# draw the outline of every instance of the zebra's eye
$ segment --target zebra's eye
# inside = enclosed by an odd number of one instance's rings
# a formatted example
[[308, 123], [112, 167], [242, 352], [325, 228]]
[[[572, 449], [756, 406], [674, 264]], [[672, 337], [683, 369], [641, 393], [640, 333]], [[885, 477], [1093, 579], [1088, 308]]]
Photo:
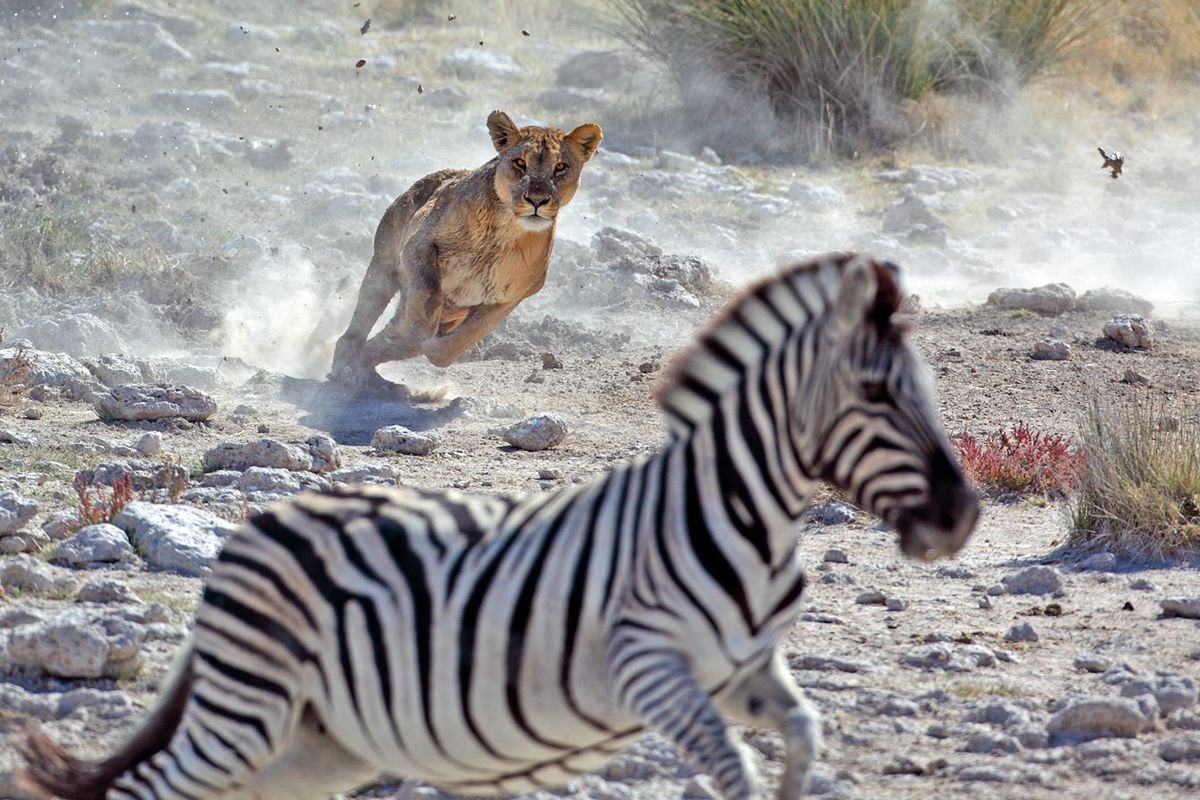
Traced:
[[865, 381], [863, 384], [863, 392], [865, 399], [869, 402], [875, 403], [886, 402], [889, 398], [889, 392], [886, 382], [882, 381]]

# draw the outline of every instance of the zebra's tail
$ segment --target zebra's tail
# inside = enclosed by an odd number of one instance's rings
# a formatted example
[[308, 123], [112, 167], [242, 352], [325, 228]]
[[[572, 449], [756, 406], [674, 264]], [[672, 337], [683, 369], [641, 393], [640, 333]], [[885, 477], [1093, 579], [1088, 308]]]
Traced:
[[89, 761], [74, 756], [44, 733], [36, 732], [30, 735], [25, 743], [18, 746], [26, 765], [20, 772], [20, 782], [29, 790], [39, 796], [61, 798], [65, 800], [104, 800], [108, 790], [121, 775], [167, 747], [180, 724], [193, 680], [193, 659], [190, 647], [186, 649], [176, 661], [155, 709], [120, 750], [103, 760]]

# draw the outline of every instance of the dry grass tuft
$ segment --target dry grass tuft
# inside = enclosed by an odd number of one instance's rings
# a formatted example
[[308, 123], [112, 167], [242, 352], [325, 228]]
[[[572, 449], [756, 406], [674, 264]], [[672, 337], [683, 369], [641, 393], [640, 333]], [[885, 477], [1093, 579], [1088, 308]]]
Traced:
[[1167, 401], [1143, 396], [1132, 403], [1116, 407], [1093, 399], [1081, 423], [1081, 436], [1088, 453], [1087, 466], [1081, 471], [1072, 502], [1072, 525], [1070, 544], [1100, 544], [1133, 557], [1162, 558], [1200, 549], [1200, 421], [1194, 409], [1172, 407]]
[[72, 484], [79, 498], [78, 517], [81, 527], [104, 523], [111, 523], [117, 516], [135, 497], [131, 477], [123, 476], [114, 480], [111, 490], [106, 498], [101, 488], [89, 485], [79, 477]]
[[981, 437], [966, 433], [955, 436], [953, 440], [965, 472], [982, 490], [994, 496], [1007, 497], [1030, 494], [1054, 497], [1065, 495], [1084, 466], [1086, 459], [1083, 451], [1066, 437], [1037, 431], [1020, 421], [1009, 431], [1003, 430]]

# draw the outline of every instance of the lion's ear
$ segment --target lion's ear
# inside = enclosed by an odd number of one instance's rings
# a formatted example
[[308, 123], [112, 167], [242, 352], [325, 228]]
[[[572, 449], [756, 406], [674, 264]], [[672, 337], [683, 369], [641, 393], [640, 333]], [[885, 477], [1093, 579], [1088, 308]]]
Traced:
[[579, 126], [569, 133], [566, 138], [570, 140], [580, 147], [585, 161], [589, 160], [601, 143], [603, 136], [602, 128], [594, 123], [587, 123]]
[[497, 110], [490, 113], [487, 120], [488, 130], [495, 148], [498, 152], [502, 152], [509, 147], [515, 144], [520, 134], [520, 130], [504, 112]]

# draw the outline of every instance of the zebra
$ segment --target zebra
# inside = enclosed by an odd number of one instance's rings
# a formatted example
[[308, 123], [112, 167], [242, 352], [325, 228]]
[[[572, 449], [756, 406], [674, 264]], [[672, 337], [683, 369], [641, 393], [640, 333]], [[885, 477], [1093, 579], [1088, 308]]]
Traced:
[[797, 552], [798, 521], [818, 481], [825, 480], [898, 529], [901, 553], [921, 560], [953, 555], [963, 546], [976, 524], [979, 501], [957, 464], [932, 402], [932, 380], [896, 315], [901, 296], [896, 266], [845, 252], [792, 266], [740, 293], [675, 361], [656, 396], [670, 427], [665, 447], [585, 485], [519, 498], [368, 485], [303, 495], [256, 514], [229, 539], [207, 582], [192, 633], [148, 720], [109, 759], [81, 761], [40, 733], [23, 744], [26, 786], [66, 799], [211, 800], [215, 798], [320, 798], [392, 777], [417, 779], [458, 794], [503, 795], [554, 787], [599, 768], [646, 731], [657, 731], [712, 777], [726, 800], [748, 800], [757, 789], [751, 760], [727, 722], [777, 730], [787, 746], [780, 798], [800, 797], [821, 742], [819, 714], [793, 681], [777, 645], [799, 614], [806, 580]]

